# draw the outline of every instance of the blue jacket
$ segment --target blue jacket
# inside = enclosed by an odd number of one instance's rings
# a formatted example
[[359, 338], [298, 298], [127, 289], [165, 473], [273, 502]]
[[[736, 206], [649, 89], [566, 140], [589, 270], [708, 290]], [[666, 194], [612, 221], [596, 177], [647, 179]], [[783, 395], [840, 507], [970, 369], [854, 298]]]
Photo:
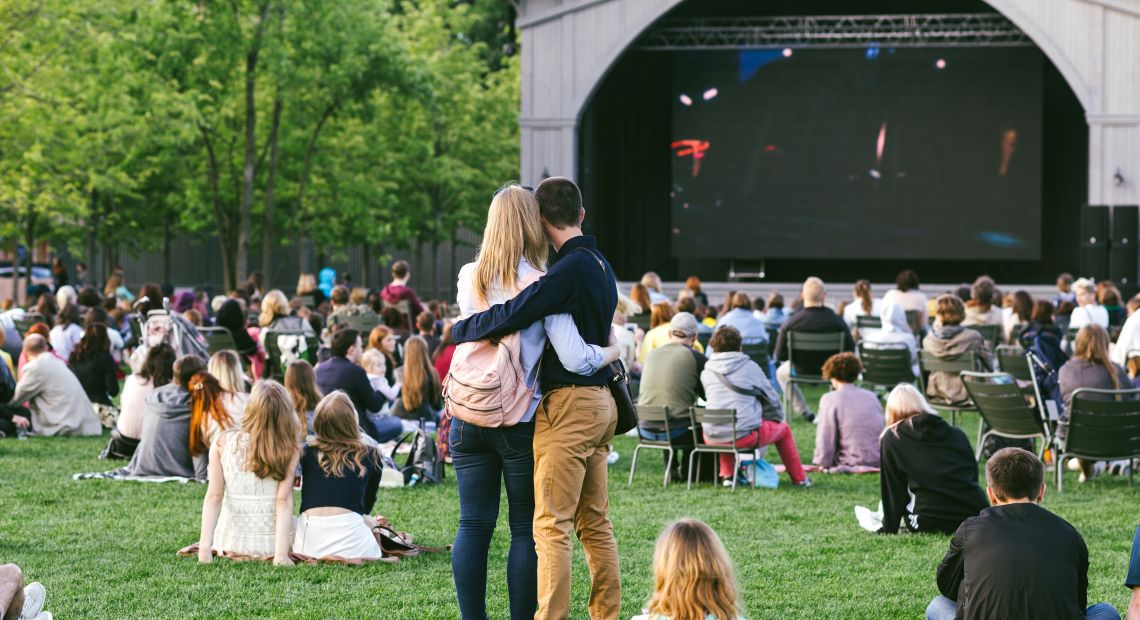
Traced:
[[[510, 300], [455, 324], [451, 335], [457, 344], [501, 336], [522, 330], [544, 317], [569, 312], [587, 344], [608, 346], [612, 320], [617, 302], [616, 281], [611, 266], [596, 248], [596, 239], [591, 236], [580, 236], [568, 240], [556, 254], [556, 261], [543, 277]], [[605, 385], [612, 374], [607, 366], [591, 376], [578, 375], [564, 368], [551, 350], [541, 368], [541, 380], [545, 392], [550, 386], [564, 384], [595, 386]]]
[[373, 439], [380, 440], [379, 432], [367, 415], [367, 411], [378, 411], [387, 401], [381, 393], [373, 389], [364, 369], [342, 357], [334, 356], [316, 366], [315, 372], [318, 386], [322, 394], [328, 394], [336, 390], [342, 390], [348, 395], [356, 409], [360, 428]]

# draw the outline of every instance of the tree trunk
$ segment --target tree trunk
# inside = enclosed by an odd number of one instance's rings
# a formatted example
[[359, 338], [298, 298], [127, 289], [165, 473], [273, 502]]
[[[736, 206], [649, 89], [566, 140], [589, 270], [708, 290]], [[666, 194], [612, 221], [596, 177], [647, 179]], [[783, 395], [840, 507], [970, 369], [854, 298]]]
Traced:
[[258, 22], [251, 45], [246, 57], [245, 78], [245, 130], [244, 161], [240, 207], [238, 215], [237, 235], [233, 268], [237, 278], [248, 275], [248, 248], [254, 188], [256, 149], [256, 122], [257, 118], [256, 99], [256, 83], [258, 60], [264, 33], [267, 24], [270, 2], [264, 2], [261, 7]]
[[270, 151], [266, 184], [262, 234], [262, 270], [266, 288], [272, 288], [273, 277], [272, 256], [274, 230], [273, 227], [276, 173], [278, 158], [278, 132], [282, 111], [283, 103], [279, 95], [275, 98], [269, 141]]

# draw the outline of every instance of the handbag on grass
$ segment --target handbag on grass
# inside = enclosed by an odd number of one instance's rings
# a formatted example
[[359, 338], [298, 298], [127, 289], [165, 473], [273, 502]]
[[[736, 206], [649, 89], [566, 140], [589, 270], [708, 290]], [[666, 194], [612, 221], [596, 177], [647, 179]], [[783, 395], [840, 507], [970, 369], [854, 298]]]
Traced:
[[613, 373], [608, 385], [616, 404], [617, 412], [617, 422], [614, 435], [623, 435], [637, 426], [637, 416], [629, 386], [629, 376], [623, 362], [619, 360], [612, 363], [609, 367]]

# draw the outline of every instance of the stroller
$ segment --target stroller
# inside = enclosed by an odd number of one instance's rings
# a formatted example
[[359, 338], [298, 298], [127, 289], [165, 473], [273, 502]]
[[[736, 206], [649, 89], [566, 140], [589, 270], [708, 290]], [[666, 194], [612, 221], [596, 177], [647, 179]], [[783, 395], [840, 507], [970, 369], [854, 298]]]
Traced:
[[[130, 356], [130, 364], [132, 371], [137, 373], [142, 367], [150, 348], [164, 342], [173, 348], [177, 356], [194, 355], [206, 362], [209, 358], [206, 341], [194, 325], [181, 316], [170, 311], [165, 299], [162, 310], [150, 310], [144, 318], [138, 313], [132, 318], [132, 331], [136, 332], [138, 345]], [[140, 304], [148, 303], [149, 298], [143, 297], [135, 303], [136, 311]]]

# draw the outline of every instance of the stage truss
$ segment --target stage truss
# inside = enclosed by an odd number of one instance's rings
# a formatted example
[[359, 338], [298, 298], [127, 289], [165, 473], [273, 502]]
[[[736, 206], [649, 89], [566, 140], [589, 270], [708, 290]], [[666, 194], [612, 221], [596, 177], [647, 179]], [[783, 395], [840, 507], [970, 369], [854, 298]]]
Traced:
[[876, 46], [887, 47], [1009, 47], [1032, 46], [1032, 41], [1004, 16], [994, 13], [972, 14], [939, 14], [765, 17], [665, 19], [647, 31], [636, 44], [637, 49], [654, 51], [768, 49], [807, 47], [860, 48]]

